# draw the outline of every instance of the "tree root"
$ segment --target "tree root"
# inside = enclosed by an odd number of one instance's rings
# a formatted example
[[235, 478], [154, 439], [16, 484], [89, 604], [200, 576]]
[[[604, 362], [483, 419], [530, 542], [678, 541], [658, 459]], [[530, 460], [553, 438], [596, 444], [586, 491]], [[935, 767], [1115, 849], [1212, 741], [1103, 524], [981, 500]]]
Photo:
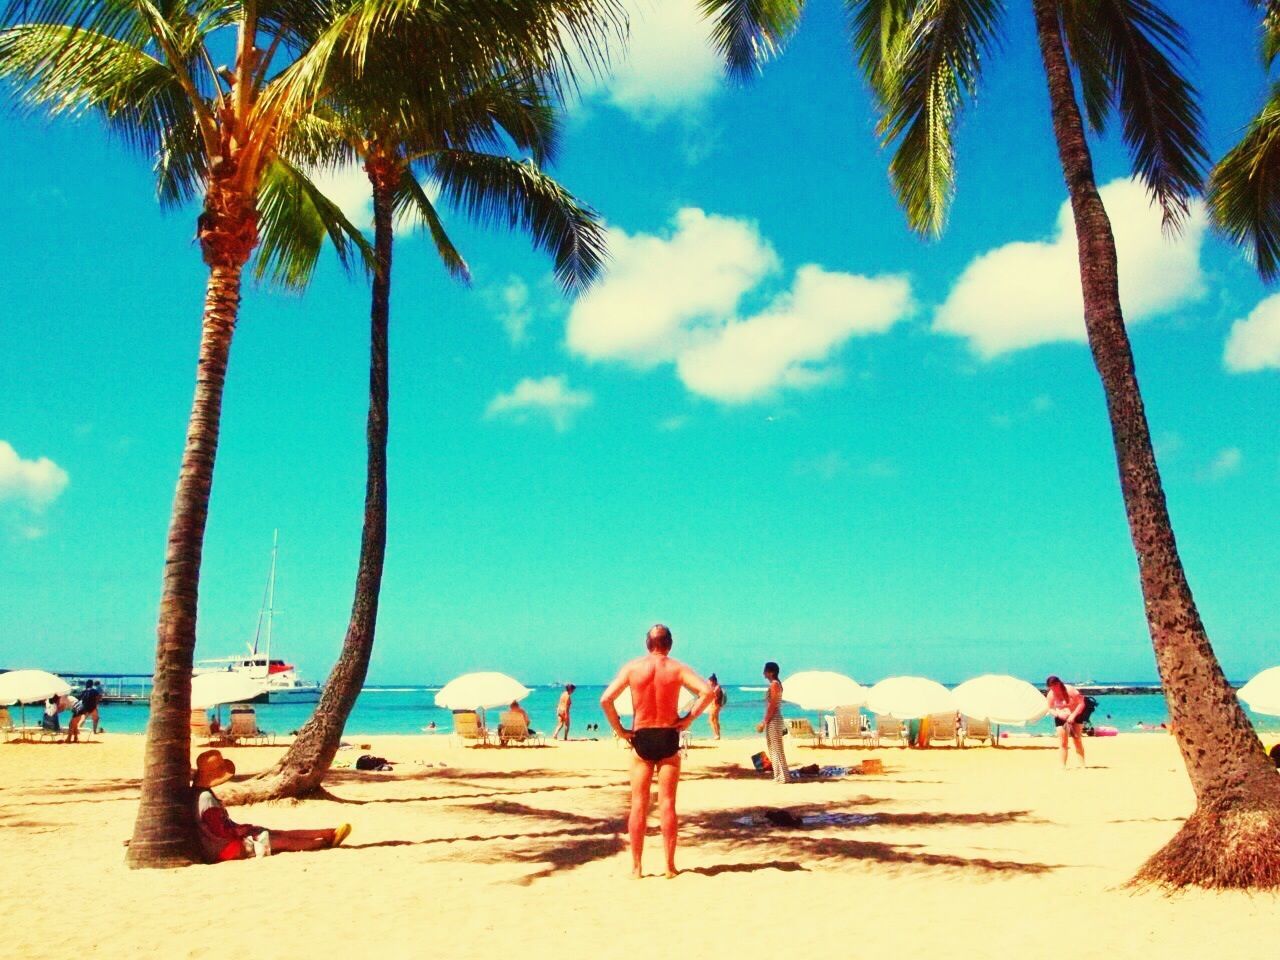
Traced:
[[1197, 809], [1173, 838], [1146, 862], [1128, 885], [1132, 887], [1156, 886], [1171, 890], [1192, 886], [1210, 889], [1280, 889], [1280, 808], [1269, 806], [1217, 811]]

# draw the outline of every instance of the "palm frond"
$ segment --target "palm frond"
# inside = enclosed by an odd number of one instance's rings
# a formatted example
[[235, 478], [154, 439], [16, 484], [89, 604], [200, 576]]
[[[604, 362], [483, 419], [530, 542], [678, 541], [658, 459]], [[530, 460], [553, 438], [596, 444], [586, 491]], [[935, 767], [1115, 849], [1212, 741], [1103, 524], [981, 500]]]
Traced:
[[425, 227], [430, 234], [443, 264], [450, 275], [466, 284], [471, 284], [471, 275], [468, 265], [449, 237], [434, 206], [411, 170], [405, 169], [395, 195], [394, 208], [397, 218], [407, 217], [417, 225]]
[[20, 108], [28, 111], [41, 110], [53, 116], [77, 116], [91, 112], [101, 115], [110, 131], [134, 149], [153, 158], [157, 176], [157, 192], [162, 204], [171, 205], [184, 202], [199, 194], [206, 169], [206, 159], [192, 103], [170, 65], [124, 41], [91, 31], [52, 24], [22, 24], [0, 31], [0, 77], [9, 80]]
[[749, 80], [761, 70], [764, 64], [778, 56], [797, 26], [804, 7], [804, 0], [699, 0], [703, 17], [712, 20], [712, 44], [724, 61], [727, 72], [731, 78], [741, 81]]
[[1095, 126], [1101, 127], [1107, 117], [1102, 101], [1114, 106], [1122, 118], [1122, 133], [1136, 173], [1162, 208], [1166, 226], [1176, 228], [1187, 216], [1191, 197], [1200, 189], [1208, 159], [1202, 133], [1203, 119], [1196, 91], [1182, 70], [1189, 56], [1183, 29], [1163, 10], [1159, 0], [1067, 0], [1062, 5], [1064, 32], [1083, 82], [1085, 102]]
[[427, 158], [423, 165], [440, 186], [443, 196], [480, 226], [502, 225], [529, 234], [536, 248], [552, 253], [555, 274], [565, 290], [572, 293], [585, 289], [600, 273], [607, 255], [605, 230], [596, 212], [578, 202], [571, 194], [531, 162], [459, 150], [446, 150]]
[[412, 68], [441, 95], [478, 87], [492, 79], [495, 63], [520, 74], [539, 77], [559, 98], [576, 87], [579, 71], [604, 72], [614, 47], [626, 36], [627, 18], [619, 0], [351, 0], [304, 38], [305, 49], [266, 85], [260, 104], [263, 126], [270, 127], [306, 113], [319, 98], [347, 84], [366, 83], [375, 91], [385, 80], [394, 91], [399, 78], [369, 67], [387, 41], [406, 34], [414, 36], [417, 48]]
[[844, 0], [850, 36], [857, 64], [878, 97], [885, 79], [885, 65], [890, 56], [889, 47], [894, 38], [899, 37], [919, 0]]
[[344, 269], [350, 271], [362, 263], [369, 269], [374, 262], [374, 251], [364, 236], [300, 169], [280, 157], [274, 157], [266, 165], [260, 181], [258, 199], [260, 244], [256, 252], [253, 271], [255, 278], [285, 289], [302, 290], [309, 282], [327, 238], [332, 245]]
[[941, 233], [954, 188], [954, 126], [964, 99], [977, 93], [983, 59], [997, 42], [1000, 16], [1005, 12], [1002, 0], [919, 0], [910, 11], [910, 17], [882, 43], [886, 54], [875, 82], [882, 116], [877, 129], [882, 145], [893, 149], [889, 176], [911, 228], [932, 237]]
[[1229, 240], [1243, 248], [1265, 280], [1273, 281], [1280, 277], [1280, 84], [1275, 84], [1263, 108], [1247, 129], [1242, 139], [1213, 169], [1208, 179], [1207, 202], [1215, 226]]

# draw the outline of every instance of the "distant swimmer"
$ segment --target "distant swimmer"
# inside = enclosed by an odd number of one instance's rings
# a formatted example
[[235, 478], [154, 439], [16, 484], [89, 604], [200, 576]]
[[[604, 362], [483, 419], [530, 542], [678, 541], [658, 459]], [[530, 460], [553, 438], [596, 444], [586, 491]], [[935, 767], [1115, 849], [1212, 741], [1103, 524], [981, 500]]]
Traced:
[[1062, 768], [1066, 770], [1069, 752], [1068, 740], [1073, 742], [1082, 768], [1086, 766], [1085, 755], [1082, 739], [1083, 714], [1087, 706], [1085, 698], [1077, 688], [1066, 684], [1059, 677], [1051, 675], [1046, 679], [1048, 712], [1054, 717], [1055, 725], [1058, 729]]
[[[606, 689], [600, 702], [607, 721], [617, 735], [630, 742], [634, 752], [630, 775], [631, 783], [629, 834], [634, 878], [642, 877], [641, 863], [653, 777], [657, 772], [660, 818], [666, 861], [666, 877], [676, 876], [675, 853], [677, 838], [676, 791], [681, 769], [680, 736], [715, 698], [713, 688], [689, 667], [669, 656], [673, 643], [671, 631], [659, 623], [646, 636], [647, 655], [627, 663]], [[623, 729], [615, 704], [619, 696], [629, 688], [633, 707], [633, 725], [631, 730]], [[679, 699], [683, 688], [700, 695], [687, 715], [679, 716]]]

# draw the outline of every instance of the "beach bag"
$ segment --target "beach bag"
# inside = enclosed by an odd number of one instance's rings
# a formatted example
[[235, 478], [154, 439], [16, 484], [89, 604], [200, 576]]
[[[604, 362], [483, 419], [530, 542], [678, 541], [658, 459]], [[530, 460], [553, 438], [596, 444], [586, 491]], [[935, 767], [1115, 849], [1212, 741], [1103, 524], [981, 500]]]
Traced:
[[361, 756], [356, 760], [355, 767], [358, 770], [371, 771], [390, 771], [393, 769], [389, 762], [384, 758], [366, 754]]
[[759, 752], [751, 756], [752, 764], [758, 772], [770, 772], [772, 769], [772, 765], [767, 755], [763, 752]]

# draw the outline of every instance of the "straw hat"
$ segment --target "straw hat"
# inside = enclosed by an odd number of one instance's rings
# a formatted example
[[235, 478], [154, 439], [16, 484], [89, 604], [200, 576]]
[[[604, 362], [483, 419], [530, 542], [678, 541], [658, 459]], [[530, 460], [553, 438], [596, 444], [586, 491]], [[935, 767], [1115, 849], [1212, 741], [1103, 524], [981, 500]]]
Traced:
[[196, 768], [193, 774], [193, 786], [211, 788], [231, 780], [236, 771], [234, 763], [221, 755], [217, 749], [204, 751], [196, 758]]

